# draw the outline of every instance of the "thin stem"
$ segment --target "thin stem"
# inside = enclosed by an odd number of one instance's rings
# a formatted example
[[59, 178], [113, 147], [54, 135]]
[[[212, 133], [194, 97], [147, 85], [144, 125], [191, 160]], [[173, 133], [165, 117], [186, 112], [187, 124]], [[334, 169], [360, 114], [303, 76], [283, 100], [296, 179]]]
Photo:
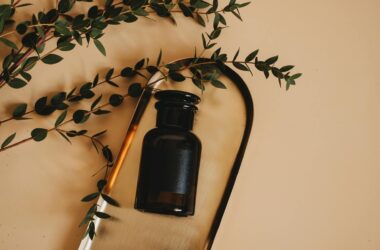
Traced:
[[[54, 23], [48, 23], [46, 24], [37, 24], [25, 26], [28, 28], [39, 27], [50, 27], [55, 26]], [[14, 31], [10, 31], [1, 35], [0, 34], [0, 38], [8, 36], [12, 34], [17, 33], [17, 32], [15, 29]]]

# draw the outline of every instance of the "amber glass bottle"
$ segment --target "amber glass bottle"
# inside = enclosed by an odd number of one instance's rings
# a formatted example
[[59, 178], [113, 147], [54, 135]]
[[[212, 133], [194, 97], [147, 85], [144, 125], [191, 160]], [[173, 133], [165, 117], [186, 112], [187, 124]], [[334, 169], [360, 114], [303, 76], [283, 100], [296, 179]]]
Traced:
[[201, 151], [201, 142], [191, 131], [193, 127], [194, 117], [197, 110], [196, 104], [200, 103], [200, 98], [193, 94], [187, 92], [171, 90], [160, 91], [154, 95], [158, 100], [155, 106], [158, 112], [156, 123], [157, 128], [150, 130], [144, 137], [135, 205], [135, 208], [142, 211], [183, 216], [194, 215], [195, 202], [198, 173]]

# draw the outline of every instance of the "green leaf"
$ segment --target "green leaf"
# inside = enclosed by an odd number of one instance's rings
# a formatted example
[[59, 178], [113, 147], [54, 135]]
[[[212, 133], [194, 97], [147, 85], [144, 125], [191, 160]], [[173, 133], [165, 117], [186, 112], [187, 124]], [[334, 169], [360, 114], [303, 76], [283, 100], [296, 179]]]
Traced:
[[107, 184], [107, 180], [106, 179], [102, 179], [98, 181], [97, 184], [97, 186], [100, 193], [106, 185]]
[[95, 225], [93, 221], [91, 221], [89, 225], [88, 231], [89, 237], [92, 241], [95, 235]]
[[1, 149], [2, 149], [4, 148], [12, 142], [16, 135], [16, 133], [13, 133], [13, 134], [7, 137], [1, 145]]
[[279, 56], [275, 56], [273, 57], [272, 57], [266, 60], [265, 62], [267, 65], [271, 65], [275, 63], [276, 61], [277, 63], [278, 57]]
[[207, 43], [204, 35], [202, 32], [202, 40], [203, 48], [206, 49], [207, 47]]
[[180, 73], [171, 71], [170, 73], [169, 71], [169, 76], [173, 81], [180, 82], [184, 81], [187, 79]]
[[282, 72], [280, 71], [281, 70], [275, 67], [271, 67], [273, 68], [271, 70], [273, 75], [279, 79], [282, 79], [284, 76]]
[[123, 103], [124, 97], [122, 95], [116, 94], [112, 94], [114, 95], [111, 95], [109, 99], [109, 104], [110, 102], [111, 106], [115, 107], [120, 105]]
[[128, 67], [124, 68], [121, 72], [121, 76], [124, 77], [132, 77], [136, 75], [136, 71], [130, 67]]
[[206, 27], [206, 23], [204, 19], [200, 14], [196, 13], [196, 17], [195, 17], [197, 22], [204, 27]]
[[145, 59], [144, 58], [142, 59], [135, 64], [134, 69], [136, 70], [140, 69], [144, 66], [145, 62]]
[[114, 87], [119, 87], [119, 85], [114, 82], [110, 80], [106, 80], [107, 83]]
[[91, 111], [92, 110], [98, 105], [102, 98], [102, 95], [101, 95], [92, 103], [91, 107]]
[[132, 97], [139, 97], [141, 94], [143, 90], [143, 89], [139, 83], [133, 83], [135, 84], [131, 84], [128, 89], [128, 95], [130, 95]]
[[98, 137], [106, 133], [107, 131], [108, 130], [104, 130], [102, 131], [97, 133], [92, 136], [94, 138]]
[[59, 23], [57, 22], [55, 25], [55, 31], [60, 34], [64, 36], [71, 36], [71, 32], [67, 27], [65, 24]]
[[109, 148], [108, 146], [105, 146], [102, 148], [102, 152], [105, 159], [110, 163], [114, 162], [113, 161], [113, 156], [112, 152]]
[[103, 193], [101, 195], [104, 200], [109, 204], [113, 206], [119, 207], [120, 206], [118, 202], [109, 196]]
[[101, 42], [99, 40], [95, 39], [93, 40], [96, 47], [104, 56], [106, 56], [106, 52], [105, 48]]
[[241, 21], [243, 21], [240, 15], [240, 13], [233, 10], [230, 12]]
[[184, 4], [180, 2], [179, 1], [179, 6], [185, 17], [192, 17], [193, 15], [193, 14], [190, 8], [188, 7]]
[[218, 7], [218, 0], [213, 0], [212, 9], [211, 7], [212, 11], [213, 12], [217, 11]]
[[94, 19], [98, 16], [98, 6], [94, 5], [96, 6], [92, 6], [88, 11], [88, 14], [87, 14], [89, 18]]
[[58, 117], [55, 123], [55, 127], [58, 127], [65, 119], [67, 114], [67, 110], [64, 110]]
[[233, 64], [237, 69], [245, 71], [249, 71], [249, 68], [243, 64], [238, 62], [233, 62]]
[[107, 81], [110, 80], [114, 72], [114, 68], [111, 68], [107, 73], [105, 77], [105, 78]]
[[127, 23], [131, 23], [137, 21], [138, 19], [136, 16], [131, 13], [127, 13], [123, 15], [125, 16], [124, 21]]
[[27, 85], [27, 82], [19, 78], [15, 78], [11, 80], [8, 83], [9, 86], [13, 88], [18, 89], [23, 87]]
[[205, 86], [203, 85], [201, 80], [194, 77], [192, 79], [193, 84], [199, 88], [201, 91], [202, 89], [202, 93], [205, 89]]
[[138, 16], [148, 16], [149, 14], [147, 11], [142, 8], [138, 8], [140, 9], [133, 10], [133, 14], [137, 15]]
[[281, 73], [282, 72], [286, 72], [289, 71], [295, 67], [292, 65], [286, 65], [288, 66], [284, 66], [280, 68]]
[[158, 71], [159, 71], [158, 67], [149, 65], [149, 66], [146, 67], [146, 69], [150, 74], [154, 74]]
[[233, 60], [234, 62], [237, 58], [239, 54], [240, 50], [240, 47], [235, 54], [233, 58]]
[[54, 95], [51, 99], [51, 104], [55, 106], [60, 106], [66, 98], [66, 92], [58, 92], [58, 93]]
[[22, 39], [22, 43], [25, 47], [30, 48], [36, 48], [37, 43], [39, 39], [39, 37], [35, 32], [31, 32], [24, 35], [24, 37]]
[[17, 5], [17, 8], [26, 7], [26, 6], [30, 6], [33, 4], [29, 3], [23, 3], [25, 4], [21, 4]]
[[245, 62], [249, 62], [255, 59], [259, 51], [260, 50], [256, 50], [252, 52], [246, 57]]
[[75, 111], [73, 115], [73, 119], [76, 124], [84, 123], [89, 117], [89, 115], [87, 111], [85, 110], [79, 110]]
[[63, 138], [71, 144], [71, 141], [70, 140], [65, 134], [58, 130], [56, 130]]
[[293, 75], [290, 77], [294, 80], [297, 79], [302, 76], [302, 73], [298, 73]]
[[63, 13], [67, 12], [71, 10], [74, 4], [74, 0], [60, 0], [58, 4], [58, 11], [62, 13]]
[[21, 23], [16, 26], [16, 31], [21, 35], [25, 34], [28, 28], [26, 24], [25, 23]]
[[93, 83], [89, 82], [84, 84], [81, 86], [79, 93], [80, 91], [81, 96], [88, 99], [92, 98], [95, 94], [92, 90], [91, 92], [92, 84]]
[[22, 68], [24, 71], [28, 71], [32, 69], [35, 65], [39, 59], [36, 55], [35, 57], [29, 57], [22, 66]]
[[0, 42], [4, 43], [5, 45], [15, 50], [18, 50], [17, 45], [11, 41], [5, 38], [1, 37], [0, 38]]
[[50, 54], [46, 56], [41, 59], [43, 63], [48, 64], [54, 64], [58, 63], [62, 60], [64, 59], [62, 57], [55, 54]]
[[206, 7], [210, 6], [210, 4], [202, 0], [191, 0], [190, 3], [192, 7], [197, 9], [208, 8]]
[[32, 76], [28, 73], [24, 71], [20, 71], [19, 73], [25, 80], [29, 82], [31, 80]]
[[109, 215], [109, 214], [101, 212], [95, 212], [95, 215], [100, 218], [103, 219], [107, 219], [112, 217]]
[[93, 114], [98, 115], [102, 115], [107, 114], [112, 112], [108, 110], [97, 109], [99, 110], [94, 111]]
[[211, 83], [214, 87], [223, 89], [227, 89], [227, 87], [220, 81], [216, 79], [212, 79], [211, 82]]
[[99, 74], [97, 74], [92, 82], [92, 87], [94, 87], [98, 84], [99, 80]]
[[26, 103], [21, 103], [23, 104], [19, 104], [14, 110], [12, 114], [13, 117], [16, 118], [20, 118], [26, 113], [27, 105]]
[[70, 51], [74, 49], [76, 45], [72, 43], [68, 42], [64, 42], [64, 43], [59, 44], [59, 50], [64, 51]]
[[217, 28], [215, 29], [211, 32], [211, 33], [209, 37], [211, 40], [214, 40], [220, 36], [221, 32], [221, 28]]
[[286, 90], [288, 90], [290, 86], [291, 85], [295, 85], [296, 84], [293, 78], [289, 77], [287, 78], [286, 79]]
[[222, 16], [218, 13], [215, 13], [214, 17], [213, 26], [214, 30], [218, 28], [220, 21], [220, 16]]
[[99, 193], [97, 192], [95, 193], [93, 193], [86, 196], [81, 199], [82, 202], [87, 202], [91, 201], [95, 199], [99, 196]]
[[47, 129], [41, 128], [37, 128], [33, 130], [32, 129], [31, 135], [33, 140], [34, 140], [38, 142], [44, 140], [46, 138], [48, 131]]
[[40, 115], [49, 115], [55, 111], [55, 108], [49, 105], [47, 105], [47, 96], [46, 96], [39, 98], [35, 103], [35, 105], [34, 105], [36, 113]]
[[160, 53], [159, 54], [156, 62], [156, 66], [159, 66], [161, 62], [162, 56], [162, 51], [160, 48]]

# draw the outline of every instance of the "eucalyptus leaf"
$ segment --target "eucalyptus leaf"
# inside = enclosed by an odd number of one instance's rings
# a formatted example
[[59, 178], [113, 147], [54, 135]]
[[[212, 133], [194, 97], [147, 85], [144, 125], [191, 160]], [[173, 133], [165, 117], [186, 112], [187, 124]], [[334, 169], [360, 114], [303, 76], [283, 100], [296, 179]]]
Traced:
[[181, 73], [175, 72], [171, 71], [173, 72], [169, 72], [169, 76], [173, 81], [180, 82], [185, 81], [186, 79]]
[[58, 117], [55, 123], [55, 127], [57, 127], [62, 124], [62, 123], [65, 119], [67, 115], [67, 110], [64, 110]]
[[109, 196], [103, 193], [101, 195], [104, 200], [109, 204], [113, 206], [119, 207], [120, 205], [118, 202]]
[[14, 139], [16, 135], [16, 133], [14, 133], [12, 134], [5, 139], [1, 145], [1, 149], [2, 149], [9, 145]]
[[141, 94], [143, 90], [143, 89], [139, 83], [133, 83], [135, 84], [131, 84], [128, 89], [128, 94], [132, 97], [139, 97]]
[[1, 42], [7, 46], [15, 50], [18, 50], [18, 48], [16, 44], [10, 40], [3, 37], [0, 37], [0, 42]]
[[111, 95], [109, 99], [109, 104], [110, 102], [111, 106], [115, 107], [120, 105], [123, 103], [124, 97], [122, 95], [116, 94], [112, 94], [114, 95]]
[[25, 115], [27, 107], [27, 104], [25, 103], [21, 103], [23, 104], [19, 104], [14, 110], [12, 114], [12, 117], [16, 118], [20, 118], [24, 115]]
[[106, 52], [105, 48], [102, 43], [98, 40], [95, 39], [93, 40], [96, 47], [104, 56], [106, 56]]
[[93, 193], [86, 196], [81, 199], [81, 201], [86, 202], [92, 201], [92, 200], [96, 199], [99, 195], [99, 193], [97, 192], [95, 193]]
[[31, 135], [33, 140], [38, 142], [44, 140], [46, 138], [48, 131], [47, 129], [41, 128], [37, 128], [32, 130]]
[[102, 219], [107, 219], [112, 217], [108, 214], [103, 212], [95, 212], [95, 215], [98, 217]]
[[54, 64], [58, 63], [62, 60], [64, 59], [60, 56], [55, 54], [50, 54], [46, 56], [41, 59], [43, 63], [48, 64]]
[[9, 86], [13, 88], [18, 89], [23, 87], [27, 85], [27, 82], [19, 78], [15, 78], [11, 80], [8, 83]]
[[258, 54], [259, 50], [256, 50], [252, 52], [245, 58], [245, 62], [250, 62], [255, 59]]

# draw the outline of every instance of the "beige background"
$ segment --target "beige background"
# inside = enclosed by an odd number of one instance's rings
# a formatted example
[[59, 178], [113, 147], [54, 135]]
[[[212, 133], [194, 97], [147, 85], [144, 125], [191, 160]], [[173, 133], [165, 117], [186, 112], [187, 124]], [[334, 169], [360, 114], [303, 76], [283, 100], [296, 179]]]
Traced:
[[[259, 47], [263, 57], [280, 54], [279, 64], [295, 64], [304, 75], [290, 91], [281, 90], [274, 79], [265, 80], [259, 73], [253, 79], [247, 74], [241, 74], [251, 87], [256, 111], [252, 138], [228, 208], [213, 249], [248, 249], [285, 250], [324, 249], [333, 250], [380, 249], [380, 168], [380, 136], [379, 127], [380, 81], [378, 77], [378, 59], [380, 55], [379, 2], [374, 0], [353, 1], [325, 0], [320, 1], [280, 0], [267, 1], [258, 0], [241, 12], [246, 22], [242, 23], [228, 16], [230, 26], [219, 41], [231, 55], [240, 46], [243, 55]], [[100, 160], [85, 140], [78, 140], [70, 147], [56, 135], [51, 135], [47, 140], [39, 144], [32, 142], [0, 154], [0, 185], [2, 201], [0, 212], [0, 249], [75, 249], [82, 233], [76, 226], [87, 208], [77, 200], [93, 190], [96, 178], [90, 176], [98, 168]], [[32, 103], [42, 95], [69, 88], [93, 78], [94, 74], [111, 66], [118, 69], [145, 56], [156, 57], [159, 48], [163, 48], [166, 61], [192, 55], [194, 45], [200, 45], [200, 33], [205, 30], [186, 19], [179, 18], [178, 28], [163, 20], [155, 22], [144, 20], [137, 23], [113, 28], [103, 40], [108, 48], [108, 57], [104, 58], [91, 47], [78, 49], [73, 53], [65, 53], [65, 62], [52, 66], [39, 65], [33, 71], [34, 78], [30, 87], [20, 90], [2, 89], [0, 114], [6, 114], [12, 103], [23, 101]], [[91, 129], [109, 128], [110, 132], [105, 139], [115, 152], [120, 147], [127, 120], [128, 109], [118, 109], [115, 116], [93, 120]], [[43, 120], [13, 122], [0, 127], [0, 139], [18, 130], [18, 138], [26, 137], [34, 126], [50, 127], [53, 121]], [[35, 10], [49, 7], [54, 1], [33, 1]]]

